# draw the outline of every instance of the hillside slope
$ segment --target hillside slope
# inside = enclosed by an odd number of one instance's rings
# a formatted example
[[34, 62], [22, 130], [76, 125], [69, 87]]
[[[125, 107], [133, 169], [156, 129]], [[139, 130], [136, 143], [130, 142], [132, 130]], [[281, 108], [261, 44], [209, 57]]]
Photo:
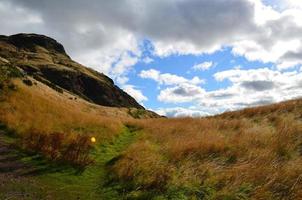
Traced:
[[145, 109], [130, 96], [115, 85], [111, 79], [104, 75], [82, 65], [70, 59], [70, 58], [66, 53], [63, 46], [53, 39], [46, 36], [34, 34], [16, 34], [18, 35], [6, 36], [0, 36], [0, 60], [4, 61], [4, 60], [8, 61], [12, 64], [21, 68], [29, 75], [42, 82], [55, 85], [57, 90], [62, 91], [60, 87], [89, 101], [100, 105], [114, 107], [121, 107]]
[[110, 163], [110, 173], [111, 180], [110, 185], [123, 185], [125, 191], [120, 189], [121, 195], [126, 193], [127, 199], [185, 199], [214, 200], [295, 200], [302, 199], [302, 100], [298, 99], [275, 104], [251, 108], [210, 117], [195, 119], [191, 118], [173, 119], [155, 119], [132, 122], [132, 126], [139, 126], [144, 132], [144, 138], [135, 142], [120, 156]]

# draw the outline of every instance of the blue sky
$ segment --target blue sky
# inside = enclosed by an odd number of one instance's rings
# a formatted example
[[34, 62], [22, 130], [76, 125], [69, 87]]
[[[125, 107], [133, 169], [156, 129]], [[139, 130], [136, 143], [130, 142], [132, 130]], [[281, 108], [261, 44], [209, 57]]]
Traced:
[[[265, 63], [260, 61], [249, 61], [243, 56], [237, 56], [232, 53], [232, 47], [226, 47], [211, 54], [191, 55], [172, 55], [167, 57], [163, 57], [154, 56], [152, 48], [143, 53], [151, 60], [148, 62], [141, 61], [134, 65], [133, 69], [128, 74], [129, 79], [128, 84], [135, 86], [136, 89], [143, 91], [143, 95], [147, 97], [148, 100], [142, 101], [145, 107], [152, 110], [161, 112], [166, 115], [168, 111], [162, 111], [163, 110], [171, 110], [171, 115], [175, 114], [175, 108], [189, 108], [195, 106], [195, 102], [164, 102], [157, 98], [162, 90], [169, 88], [169, 85], [161, 84], [157, 81], [153, 79], [144, 78], [140, 76], [140, 72], [152, 69], [156, 70], [162, 74], [172, 74], [189, 80], [197, 77], [205, 81], [197, 85], [209, 92], [214, 91], [232, 86], [231, 82], [227, 80], [222, 81], [218, 81], [214, 78], [214, 74], [224, 71], [235, 69], [242, 69], [246, 70], [253, 69], [259, 69], [266, 67], [272, 69], [276, 66], [270, 62]], [[188, 114], [194, 116], [213, 114], [211, 112], [207, 112], [207, 109], [195, 108]], [[209, 68], [205, 69], [194, 69], [195, 65], [208, 63]], [[181, 113], [179, 116], [186, 115], [186, 113]], [[225, 108], [217, 112], [225, 111]], [[119, 87], [123, 87], [122, 83]]]
[[[168, 88], [163, 85], [160, 85], [155, 81], [151, 79], [146, 79], [139, 76], [139, 72], [143, 70], [154, 69], [159, 71], [164, 74], [164, 73], [168, 73], [180, 76], [189, 79], [191, 79], [196, 76], [206, 81], [200, 84], [206, 91], [212, 91], [229, 86], [231, 84], [227, 81], [219, 82], [214, 79], [213, 74], [222, 71], [237, 68], [241, 66], [245, 66], [245, 69], [249, 69], [258, 68], [265, 66], [273, 66], [269, 63], [265, 64], [261, 62], [257, 61], [251, 62], [240, 56], [234, 56], [231, 52], [231, 48], [226, 48], [212, 54], [196, 55], [175, 55], [164, 58], [153, 56], [149, 56], [153, 61], [149, 63], [139, 62], [135, 65], [132, 71], [128, 74], [129, 81], [128, 83], [135, 86], [143, 91], [145, 96], [147, 96], [149, 100], [144, 103], [145, 106], [155, 110], [159, 107], [164, 108], [174, 106], [170, 104], [158, 101], [157, 97], [161, 89]], [[210, 61], [212, 64], [210, 68], [206, 70], [196, 70], [192, 67], [201, 63], [205, 63]], [[182, 106], [180, 103], [176, 105]], [[187, 106], [187, 102], [185, 105]]]
[[54, 38], [63, 44], [73, 59], [111, 77], [117, 85], [126, 91], [147, 108], [169, 117], [214, 115], [221, 112], [277, 102], [302, 97], [302, 35], [302, 1], [290, 0], [139, 0], [118, 0], [114, 1], [100, 0], [90, 0], [89, 4], [80, 0], [1, 0], [0, 5], [0, 22], [2, 26], [0, 33], [8, 35], [23, 32], [33, 32], [47, 35]]

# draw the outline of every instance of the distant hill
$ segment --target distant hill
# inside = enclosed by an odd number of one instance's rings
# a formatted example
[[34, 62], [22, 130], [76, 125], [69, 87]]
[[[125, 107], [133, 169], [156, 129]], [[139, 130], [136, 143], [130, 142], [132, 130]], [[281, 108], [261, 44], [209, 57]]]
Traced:
[[[22, 69], [26, 74], [31, 76], [36, 80], [52, 86], [59, 91], [66, 90], [86, 100], [100, 105], [112, 107], [118, 107], [135, 108], [145, 110], [136, 100], [118, 87], [114, 83], [111, 79], [103, 74], [82, 65], [72, 60], [66, 53], [62, 44], [53, 39], [43, 35], [33, 34], [18, 34], [10, 36], [0, 36], [0, 62], [8, 61], [10, 63]], [[153, 112], [152, 115], [157, 116]]]

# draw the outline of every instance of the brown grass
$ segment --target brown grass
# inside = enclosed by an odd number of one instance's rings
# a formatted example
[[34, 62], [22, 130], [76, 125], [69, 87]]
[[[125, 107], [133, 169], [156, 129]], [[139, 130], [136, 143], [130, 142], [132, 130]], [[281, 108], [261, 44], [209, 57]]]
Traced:
[[192, 118], [131, 120], [127, 118], [117, 119], [114, 114], [103, 116], [106, 112], [89, 104], [78, 101], [70, 101], [64, 95], [43, 87], [39, 84], [29, 87], [17, 82], [18, 89], [0, 103], [0, 121], [6, 124], [24, 138], [23, 146], [42, 153], [51, 160], [64, 160], [71, 163], [90, 163], [90, 159], [87, 153], [90, 149], [88, 137], [95, 136], [98, 142], [111, 138], [120, 132], [124, 123], [129, 126], [142, 128], [143, 135], [109, 166], [110, 171], [115, 181], [125, 184], [128, 192], [149, 192], [153, 195], [158, 194], [164, 194], [171, 199], [180, 199], [179, 194], [194, 199], [302, 199], [302, 100], [294, 100], [272, 105], [246, 109], [240, 111], [225, 113], [217, 116], [197, 119]]
[[89, 137], [95, 137], [98, 143], [111, 139], [122, 131], [123, 125], [120, 119], [107, 116], [102, 116], [102, 110], [99, 111], [97, 106], [93, 108], [90, 104], [80, 100], [76, 101], [71, 101], [68, 97], [54, 91], [42, 84], [28, 86], [21, 82], [21, 79], [13, 82], [16, 86], [16, 91], [9, 92], [2, 96], [3, 100], [0, 103], [0, 122], [6, 125], [8, 129], [12, 129], [19, 139], [18, 145], [25, 150], [28, 151], [41, 154], [48, 159], [52, 161], [67, 163], [77, 167], [83, 168], [92, 163], [93, 159], [90, 156], [90, 151], [93, 148]]
[[73, 101], [66, 97], [39, 83], [37, 86], [28, 87], [19, 81], [14, 81], [18, 88], [18, 92], [13, 92], [5, 97], [5, 101], [0, 102], [0, 121], [21, 135], [29, 132], [32, 130], [42, 133], [50, 133], [57, 132], [70, 133], [70, 132], [82, 134], [82, 133], [91, 134], [101, 140], [105, 138], [111, 137], [120, 132], [123, 126], [120, 119], [111, 117], [102, 113], [102, 110], [98, 111], [98, 108], [91, 107], [91, 105], [87, 104], [80, 100], [76, 101]]
[[[133, 180], [138, 188], [148, 188], [153, 182], [152, 188], [161, 188], [157, 191], [165, 190], [169, 194], [169, 188], [185, 189], [185, 195], [196, 199], [201, 193], [210, 199], [302, 199], [302, 125], [301, 120], [302, 100], [295, 100], [269, 106], [261, 107], [223, 114], [218, 116], [198, 119], [187, 118], [177, 119], [161, 119], [133, 121], [127, 123], [141, 127], [145, 131], [144, 138], [132, 146], [115, 164], [112, 168], [120, 181]], [[164, 181], [158, 183], [154, 180], [163, 180], [158, 177], [164, 177]], [[138, 180], [153, 180], [144, 182]]]
[[36, 132], [33, 130], [27, 134], [21, 136], [18, 146], [29, 152], [42, 154], [43, 156], [51, 161], [59, 162], [69, 164], [76, 167], [83, 169], [94, 162], [93, 158], [91, 158], [90, 153], [93, 148], [89, 135], [79, 135], [59, 133], [59, 132], [48, 134]]

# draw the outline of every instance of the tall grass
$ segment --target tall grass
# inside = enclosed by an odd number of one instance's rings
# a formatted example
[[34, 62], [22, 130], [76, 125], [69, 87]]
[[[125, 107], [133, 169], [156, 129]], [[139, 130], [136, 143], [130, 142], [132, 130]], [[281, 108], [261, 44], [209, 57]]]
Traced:
[[14, 132], [19, 139], [18, 145], [26, 151], [42, 154], [46, 158], [52, 161], [67, 163], [77, 167], [83, 168], [94, 162], [89, 153], [93, 148], [90, 137], [95, 137], [97, 143], [110, 140], [120, 133], [123, 127], [121, 120], [101, 116], [90, 112], [90, 107], [82, 102], [72, 101], [51, 89], [44, 86], [40, 83], [36, 86], [27, 86], [20, 81], [13, 81], [17, 87], [16, 91], [2, 95], [3, 101], [0, 102], [0, 122], [5, 125]]
[[120, 132], [124, 124], [128, 126], [141, 129], [142, 134], [139, 139], [135, 142], [118, 157], [107, 165], [113, 182], [120, 183], [119, 187], [122, 194], [127, 194], [130, 199], [136, 198], [147, 199], [157, 198], [176, 199], [290, 199], [302, 199], [302, 100], [295, 100], [272, 105], [246, 109], [240, 111], [225, 113], [217, 116], [204, 118], [158, 119], [135, 120], [111, 118], [102, 116], [88, 105], [77, 101], [69, 102], [58, 93], [36, 86], [29, 87], [17, 81], [18, 90], [5, 96], [5, 101], [0, 101], [0, 121], [13, 129], [22, 138], [21, 143], [24, 148], [41, 153], [50, 160], [59, 161], [65, 161], [78, 166], [84, 166], [92, 162], [89, 152], [92, 148], [88, 137], [95, 136], [98, 143], [109, 139]]
[[93, 148], [89, 135], [79, 135], [59, 133], [57, 132], [49, 134], [41, 133], [32, 131], [27, 134], [21, 136], [19, 146], [25, 150], [31, 153], [35, 153], [42, 154], [46, 158], [52, 161], [68, 164], [83, 169], [94, 162], [94, 159], [90, 155], [90, 153]]
[[91, 113], [89, 105], [75, 101], [73, 102], [62, 96], [58, 93], [46, 87], [45, 88], [40, 84], [34, 87], [28, 87], [18, 81], [17, 80], [18, 91], [5, 96], [5, 100], [0, 103], [0, 121], [5, 124], [10, 128], [15, 129], [16, 133], [23, 134], [34, 130], [38, 132], [45, 133], [61, 132], [66, 133], [71, 132], [80, 134], [85, 133], [94, 134], [97, 139], [102, 139], [111, 137], [120, 132], [123, 125], [121, 121], [117, 118], [104, 117], [98, 114]]
[[179, 198], [184, 197], [194, 199], [302, 199], [302, 125], [301, 120], [302, 100], [295, 100], [269, 106], [246, 109], [241, 111], [226, 113], [218, 116], [198, 119], [187, 118], [175, 119], [133, 120], [128, 123], [142, 128], [145, 133], [142, 139], [133, 145], [124, 154], [112, 167], [112, 171], [120, 182], [133, 181], [133, 186], [127, 189], [130, 194], [137, 190], [146, 192], [151, 191], [153, 196], [161, 195], [167, 198]]

